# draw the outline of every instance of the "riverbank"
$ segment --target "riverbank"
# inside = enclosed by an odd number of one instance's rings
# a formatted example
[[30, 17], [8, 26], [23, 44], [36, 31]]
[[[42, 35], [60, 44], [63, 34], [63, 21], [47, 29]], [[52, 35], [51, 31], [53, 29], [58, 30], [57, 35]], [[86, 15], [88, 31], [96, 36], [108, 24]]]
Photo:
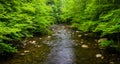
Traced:
[[98, 39], [93, 37], [89, 37], [88, 38], [89, 34], [83, 34], [78, 31], [72, 30], [69, 26], [63, 25], [54, 25], [56, 26], [52, 26], [51, 30], [52, 29], [54, 33], [52, 35], [39, 37], [34, 37], [26, 40], [26, 43], [24, 48], [20, 49], [20, 51], [11, 58], [7, 59], [0, 60], [0, 63], [3, 64], [118, 64], [120, 63], [120, 59], [118, 55], [116, 54], [111, 54], [105, 53], [105, 51], [99, 48], [97, 41]]

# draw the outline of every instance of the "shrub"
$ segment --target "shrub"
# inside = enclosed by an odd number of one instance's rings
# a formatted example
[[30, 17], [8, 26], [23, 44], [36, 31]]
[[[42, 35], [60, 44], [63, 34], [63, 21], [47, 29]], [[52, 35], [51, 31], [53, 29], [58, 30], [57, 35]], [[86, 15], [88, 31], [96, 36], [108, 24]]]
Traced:
[[13, 48], [10, 44], [0, 43], [0, 54], [5, 55], [2, 53], [16, 53], [18, 51], [14, 46]]

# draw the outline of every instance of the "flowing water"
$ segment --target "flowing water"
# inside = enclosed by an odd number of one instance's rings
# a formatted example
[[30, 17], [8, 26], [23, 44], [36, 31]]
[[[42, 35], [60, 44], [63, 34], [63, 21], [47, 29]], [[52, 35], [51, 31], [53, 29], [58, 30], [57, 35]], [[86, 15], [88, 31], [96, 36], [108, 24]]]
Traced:
[[[23, 43], [27, 43], [22, 46], [22, 50], [21, 48], [18, 53], [11, 57], [6, 59], [6, 58], [1, 57], [0, 62], [0, 64], [120, 64], [120, 58], [115, 54], [111, 54], [107, 53], [103, 50], [99, 49], [98, 44], [97, 45], [98, 38], [96, 38], [91, 34], [83, 34], [78, 31], [75, 31], [70, 29], [69, 26], [60, 25], [56, 25], [51, 27], [54, 33], [53, 35], [49, 36], [36, 37], [24, 40]], [[93, 36], [90, 36], [91, 35]]]
[[71, 34], [69, 30], [67, 28], [66, 30], [64, 26], [63, 25], [60, 29], [60, 26], [58, 26], [54, 28], [55, 32], [54, 30], [55, 34], [53, 35], [55, 36], [53, 42], [52, 40], [52, 44], [51, 44], [53, 48], [52, 47], [51, 54], [50, 52], [47, 62], [46, 60], [46, 64], [73, 64], [74, 62], [74, 53], [73, 42], [71, 38]]

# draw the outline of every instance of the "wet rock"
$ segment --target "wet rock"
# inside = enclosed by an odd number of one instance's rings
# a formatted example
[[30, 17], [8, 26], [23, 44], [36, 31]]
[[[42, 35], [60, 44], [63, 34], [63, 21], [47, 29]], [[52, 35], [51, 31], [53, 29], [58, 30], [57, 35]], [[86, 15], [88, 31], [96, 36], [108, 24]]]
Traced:
[[85, 44], [84, 44], [80, 47], [85, 48], [89, 48], [89, 46]]
[[82, 42], [85, 40], [81, 39]]
[[36, 44], [36, 41], [31, 41], [28, 43], [32, 44]]
[[75, 42], [75, 40], [71, 40], [74, 42]]
[[37, 45], [34, 47], [40, 48], [41, 46], [42, 45]]
[[32, 43], [36, 43], [36, 41], [32, 41]]
[[36, 47], [40, 48], [42, 46], [39, 45]]
[[102, 54], [96, 54], [96, 58], [102, 58], [103, 57]]
[[23, 40], [22, 43], [25, 44], [27, 44], [25, 43], [29, 40]]
[[58, 34], [52, 34], [52, 36], [56, 36]]
[[83, 34], [86, 36], [88, 36], [88, 34]]
[[75, 40], [77, 42], [80, 40]]
[[97, 38], [96, 40], [95, 38], [95, 42], [98, 42]]
[[78, 44], [73, 44], [76, 46], [78, 46]]
[[94, 44], [96, 46], [99, 44]]
[[81, 43], [77, 44], [80, 45], [81, 45]]
[[62, 33], [60, 32], [62, 31], [58, 31], [58, 34]]
[[31, 41], [27, 42], [29, 43], [33, 42]]
[[24, 53], [19, 54], [23, 56], [26, 54]]
[[103, 55], [101, 58], [102, 59], [104, 59]]
[[74, 33], [75, 32], [71, 33], [74, 34]]
[[25, 50], [24, 53], [29, 53], [30, 51], [29, 50]]
[[82, 35], [78, 35], [78, 37], [82, 37]]
[[23, 46], [26, 46], [27, 44], [28, 43], [23, 43]]
[[54, 31], [56, 29], [51, 29]]
[[76, 33], [79, 33], [79, 31], [76, 31]]
[[66, 26], [62, 26], [63, 30], [65, 27]]
[[66, 30], [62, 30], [65, 32], [66, 32]]
[[110, 64], [116, 64], [114, 62], [110, 62]]
[[43, 38], [38, 38], [41, 40]]
[[100, 43], [108, 39], [106, 38], [102, 38], [98, 40], [98, 43]]
[[80, 42], [82, 44], [85, 42]]
[[51, 38], [51, 36], [48, 36], [48, 38]]
[[120, 61], [120, 58], [118, 58], [116, 59]]

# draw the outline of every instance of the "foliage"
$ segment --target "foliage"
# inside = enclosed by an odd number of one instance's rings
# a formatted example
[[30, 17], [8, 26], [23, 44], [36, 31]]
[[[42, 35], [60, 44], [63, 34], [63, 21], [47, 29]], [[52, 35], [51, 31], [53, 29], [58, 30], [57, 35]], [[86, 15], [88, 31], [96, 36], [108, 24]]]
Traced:
[[[112, 35], [117, 36], [114, 39], [118, 40], [118, 43], [119, 43], [119, 35], [115, 35], [119, 33], [120, 33], [120, 12], [119, 14], [120, 10], [120, 1], [116, 0], [86, 0], [88, 1], [84, 0], [73, 0], [74, 4], [74, 6], [72, 3], [72, 5], [65, 3], [70, 6], [65, 8], [68, 9], [70, 14], [71, 14], [71, 17], [67, 16], [67, 17], [72, 18], [72, 26], [78, 28], [78, 30], [80, 30], [84, 32], [97, 32], [101, 34], [101, 37], [104, 37], [109, 35], [110, 36], [114, 36]], [[105, 42], [105, 46], [109, 46], [109, 43], [111, 42]], [[120, 47], [118, 44], [117, 44], [116, 43], [117, 47]], [[69, 7], [71, 7], [70, 11], [69, 8]], [[111, 38], [112, 40], [112, 37]], [[104, 44], [103, 45], [104, 47]]]
[[60, 22], [70, 22], [71, 20], [69, 19], [72, 19], [73, 14], [72, 16], [73, 12], [70, 11], [73, 9], [73, 5], [75, 4], [74, 0], [61, 0], [62, 2], [61, 6], [62, 4], [61, 8], [61, 12], [60, 17], [62, 21]]
[[[1, 43], [5, 42], [2, 46], [9, 50], [10, 49], [15, 48], [5, 43], [11, 43], [11, 44], [13, 43], [9, 41], [18, 40], [20, 40], [25, 37], [33, 37], [33, 36], [35, 33], [40, 34], [51, 34], [51, 30], [50, 32], [49, 27], [51, 24], [58, 23], [67, 22], [71, 22], [73, 27], [75, 27], [79, 30], [83, 31], [84, 32], [97, 32], [101, 33], [101, 37], [103, 37], [107, 35], [111, 35], [120, 36], [118, 35], [114, 35], [120, 33], [120, 4], [119, 6], [120, 2], [119, 0], [80, 0], [0, 0], [0, 43]], [[106, 46], [109, 45], [110, 42], [108, 41], [103, 44], [102, 45], [102, 46]], [[7, 51], [5, 50], [0, 50], [3, 51]], [[118, 39], [119, 40], [117, 36], [116, 39]], [[9, 52], [8, 50], [7, 52]]]
[[112, 44], [113, 46], [113, 41], [106, 40], [104, 41], [99, 44], [101, 48], [107, 47], [107, 46], [111, 47]]
[[18, 51], [15, 47], [11, 47], [11, 45], [10, 44], [0, 43], [0, 54], [7, 53], [16, 53]]
[[[81, 4], [75, 4], [79, 6], [75, 8], [74, 15], [73, 24], [76, 23], [81, 27], [80, 30], [85, 31], [89, 31], [88, 27], [92, 29], [89, 29], [94, 32], [100, 32], [103, 34], [100, 36], [104, 36], [108, 34], [116, 33], [120, 32], [119, 29], [120, 23], [119, 19], [120, 20], [119, 16], [120, 16], [119, 12], [120, 12], [119, 8], [120, 6], [116, 4], [117, 2], [120, 3], [116, 0], [112, 1], [103, 0], [105, 1], [101, 0], [97, 1], [98, 0], [87, 0], [89, 1], [78, 0], [77, 2]], [[93, 26], [94, 24], [94, 27], [89, 27], [92, 26]], [[78, 8], [79, 10], [79, 11], [77, 10]], [[87, 24], [87, 28], [86, 26]], [[81, 8], [82, 7], [84, 8]], [[78, 28], [79, 30], [79, 27]]]
[[11, 40], [20, 40], [24, 37], [33, 37], [34, 33], [45, 34], [49, 34], [52, 32], [49, 30], [49, 26], [53, 23], [53, 18], [54, 18], [51, 14], [53, 13], [52, 9], [49, 5], [45, 4], [49, 1], [47, 0], [0, 0], [0, 43], [2, 44], [0, 44], [2, 48], [1, 47], [1, 52], [0, 54], [6, 51], [7, 52], [16, 52], [14, 47], [12, 47], [8, 44], [5, 44], [1, 42], [10, 43], [12, 44]]

